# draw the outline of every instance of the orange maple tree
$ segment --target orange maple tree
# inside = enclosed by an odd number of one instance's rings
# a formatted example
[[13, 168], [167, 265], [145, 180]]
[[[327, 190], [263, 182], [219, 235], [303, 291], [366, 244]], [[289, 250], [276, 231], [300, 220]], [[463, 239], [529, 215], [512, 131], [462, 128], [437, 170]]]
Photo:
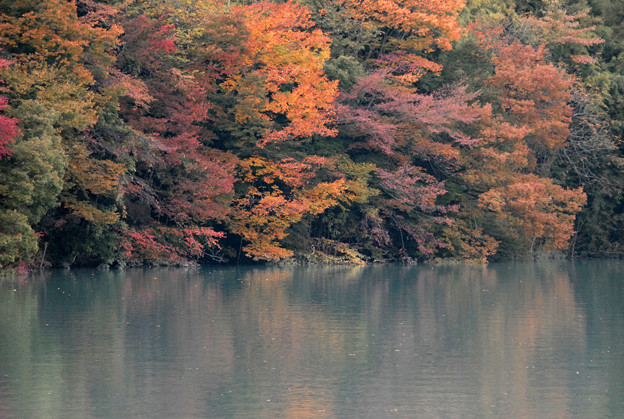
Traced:
[[463, 178], [471, 187], [481, 191], [477, 208], [465, 212], [468, 219], [479, 219], [478, 212], [484, 210], [486, 215], [493, 215], [491, 228], [487, 230], [508, 247], [513, 247], [520, 252], [532, 252], [538, 249], [565, 249], [574, 231], [575, 216], [587, 200], [582, 188], [567, 189], [555, 184], [548, 177], [550, 163], [557, 150], [564, 146], [568, 137], [572, 111], [569, 103], [573, 81], [560, 69], [546, 61], [547, 49], [543, 45], [536, 47], [500, 37], [501, 30], [480, 34], [482, 45], [493, 53], [494, 74], [485, 81], [494, 94], [490, 114], [484, 115], [480, 123], [480, 140], [474, 148], [465, 150], [467, 169]]
[[[318, 29], [313, 28], [310, 10], [291, 1], [283, 4], [277, 4], [264, 1], [245, 6], [232, 7], [232, 13], [240, 13], [248, 32], [245, 53], [237, 71], [220, 84], [227, 91], [236, 93], [238, 100], [234, 113], [236, 122], [242, 124], [252, 120], [261, 120], [269, 123], [268, 128], [258, 143], [262, 146], [268, 143], [308, 137], [314, 134], [333, 136], [337, 132], [329, 126], [333, 119], [333, 102], [337, 95], [337, 82], [328, 81], [323, 70], [324, 61], [329, 57], [330, 39]], [[281, 115], [287, 121], [279, 124], [275, 122]]]
[[361, 22], [362, 28], [373, 29], [381, 34], [378, 41], [369, 46], [369, 58], [377, 59], [377, 63], [394, 71], [397, 80], [410, 84], [416, 82], [427, 72], [441, 72], [442, 66], [422, 55], [437, 50], [450, 50], [453, 42], [460, 38], [461, 30], [458, 15], [465, 6], [465, 0], [336, 0], [342, 7], [345, 18], [353, 18]]
[[548, 251], [556, 249], [563, 250], [567, 248], [570, 239], [574, 233], [574, 224], [575, 216], [586, 202], [586, 197], [581, 188], [569, 190], [555, 184], [549, 179], [540, 178], [535, 175], [520, 175], [515, 182], [501, 187], [490, 189], [479, 197], [479, 205], [484, 208], [494, 213], [499, 224], [517, 244], [526, 248], [531, 252], [539, 245]]
[[232, 231], [242, 237], [247, 243], [243, 248], [247, 255], [257, 260], [277, 260], [291, 256], [293, 252], [280, 246], [279, 241], [287, 236], [287, 228], [298, 221], [306, 214], [317, 215], [339, 202], [347, 188], [345, 179], [341, 178], [331, 182], [314, 182], [315, 169], [325, 161], [311, 156], [307, 160], [298, 162], [292, 159], [283, 159], [277, 163], [261, 157], [252, 157], [241, 162], [241, 177], [247, 188], [245, 196], [235, 201], [236, 207], [232, 219]]

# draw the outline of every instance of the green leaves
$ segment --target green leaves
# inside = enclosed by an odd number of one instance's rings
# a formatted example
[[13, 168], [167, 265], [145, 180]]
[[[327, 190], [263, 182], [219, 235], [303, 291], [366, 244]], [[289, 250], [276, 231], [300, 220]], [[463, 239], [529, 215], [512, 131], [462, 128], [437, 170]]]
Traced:
[[32, 229], [26, 216], [15, 210], [0, 211], [0, 270], [14, 263], [31, 259], [37, 251], [37, 237]]
[[12, 155], [7, 159], [0, 161], [0, 205], [6, 210], [16, 210], [25, 216], [32, 225], [37, 224], [46, 212], [58, 204], [58, 198], [63, 186], [63, 179], [67, 165], [67, 159], [62, 149], [61, 138], [53, 125], [57, 117], [55, 113], [37, 101], [25, 101], [12, 113], [21, 120], [20, 127], [21, 134], [15, 138]]

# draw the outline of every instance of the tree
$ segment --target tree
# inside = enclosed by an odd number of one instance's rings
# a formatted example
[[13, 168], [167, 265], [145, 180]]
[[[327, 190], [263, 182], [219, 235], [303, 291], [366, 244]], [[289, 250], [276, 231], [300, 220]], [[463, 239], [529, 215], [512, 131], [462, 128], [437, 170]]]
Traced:
[[508, 256], [532, 254], [539, 250], [550, 251], [556, 249], [565, 250], [574, 231], [575, 216], [586, 202], [586, 196], [582, 188], [566, 189], [556, 184], [550, 179], [553, 163], [558, 153], [566, 144], [570, 131], [572, 109], [569, 104], [573, 82], [564, 72], [546, 61], [547, 48], [522, 45], [518, 40], [499, 38], [500, 31], [481, 34], [485, 47], [493, 50], [494, 74], [486, 80], [492, 102], [492, 117], [482, 119], [480, 130], [481, 140], [474, 149], [467, 151], [467, 169], [463, 179], [469, 188], [478, 191], [479, 199], [477, 207], [467, 202], [463, 215], [501, 243], [500, 251]]
[[[0, 159], [7, 156], [11, 153], [10, 146], [13, 139], [19, 132], [17, 128], [17, 123], [20, 121], [5, 115], [0, 115]], [[8, 105], [7, 97], [0, 97], [0, 111], [3, 111]], [[7, 60], [0, 60], [0, 70], [12, 64], [12, 62]]]
[[4, 214], [0, 228], [6, 235], [5, 239], [12, 244], [2, 248], [4, 264], [16, 262], [29, 262], [34, 255], [37, 248], [38, 238], [33, 228], [50, 209], [58, 205], [58, 198], [63, 186], [63, 177], [68, 163], [62, 148], [62, 140], [55, 128], [55, 120], [57, 116], [44, 105], [36, 101], [24, 101], [12, 113], [20, 119], [20, 134], [14, 138], [10, 155], [0, 161], [0, 209]]
[[256, 260], [278, 260], [291, 256], [293, 252], [280, 246], [279, 241], [289, 235], [286, 231], [291, 225], [301, 220], [305, 214], [318, 215], [338, 203], [346, 188], [345, 179], [338, 179], [332, 182], [314, 182], [315, 168], [325, 163], [324, 159], [317, 159], [312, 156], [300, 163], [292, 159], [284, 159], [276, 163], [262, 157], [252, 157], [241, 162], [241, 179], [244, 183], [246, 191], [244, 195], [236, 201], [236, 210], [233, 215], [231, 231], [237, 234], [248, 243], [243, 248], [247, 255]]
[[[107, 98], [100, 90], [108, 75], [107, 68], [113, 61], [112, 50], [116, 45], [120, 30], [118, 26], [95, 17], [100, 10], [94, 1], [79, 2], [82, 11], [79, 16], [77, 3], [58, 0], [42, 2], [26, 0], [18, 2], [0, 2], [0, 42], [14, 64], [1, 71], [7, 85], [6, 93], [11, 114], [22, 120], [19, 126], [22, 134], [16, 141], [12, 158], [4, 164], [2, 176], [11, 180], [5, 192], [4, 205], [26, 216], [34, 229], [47, 212], [54, 211], [55, 222], [37, 226], [44, 231], [43, 239], [47, 241], [51, 232], [47, 227], [66, 225], [68, 214], [88, 222], [118, 217], [117, 208], [103, 208], [98, 206], [99, 194], [104, 198], [114, 195], [116, 181], [109, 181], [111, 171], [118, 175], [123, 171], [122, 167], [89, 149], [87, 132], [98, 120], [98, 107], [106, 103]], [[55, 241], [51, 247], [62, 244]], [[64, 207], [56, 208], [60, 202]], [[109, 12], [115, 8], [108, 6]]]
[[547, 251], [568, 249], [570, 238], [574, 235], [574, 224], [575, 216], [586, 202], [586, 196], [581, 189], [567, 190], [555, 184], [549, 179], [540, 178], [534, 175], [519, 175], [516, 182], [497, 188], [493, 188], [482, 194], [479, 198], [479, 205], [485, 209], [494, 213], [496, 220], [495, 224], [501, 233], [496, 236], [505, 236], [505, 246], [533, 253], [539, 246]]
[[235, 105], [228, 112], [237, 124], [255, 123], [263, 125], [264, 129], [259, 132], [258, 145], [308, 137], [314, 134], [332, 136], [337, 132], [328, 127], [333, 118], [333, 102], [337, 95], [337, 82], [329, 82], [323, 72], [323, 64], [329, 56], [329, 38], [319, 30], [313, 28], [309, 10], [292, 2], [281, 4], [260, 2], [245, 6], [239, 6], [232, 9], [232, 14], [240, 13], [248, 33], [243, 56], [238, 68], [221, 83], [220, 87], [235, 98]]
[[207, 251], [224, 234], [214, 231], [212, 224], [218, 219], [223, 220], [228, 212], [229, 197], [234, 181], [233, 173], [236, 157], [210, 147], [209, 142], [215, 137], [206, 127], [210, 105], [206, 97], [209, 86], [204, 73], [198, 72], [198, 45], [187, 55], [178, 53], [176, 27], [166, 22], [165, 18], [154, 19], [141, 15], [125, 22], [124, 49], [116, 64], [122, 73], [121, 78], [130, 80], [131, 86], [122, 102], [121, 113], [134, 130], [135, 145], [129, 155], [133, 168], [131, 175], [126, 178], [123, 185], [129, 227], [122, 231], [126, 259], [132, 263], [175, 261], [205, 257]]

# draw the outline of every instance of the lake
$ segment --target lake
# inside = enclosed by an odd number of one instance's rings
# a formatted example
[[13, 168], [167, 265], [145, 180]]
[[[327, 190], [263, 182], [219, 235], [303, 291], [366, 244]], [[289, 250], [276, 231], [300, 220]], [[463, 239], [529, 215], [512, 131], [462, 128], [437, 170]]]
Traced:
[[487, 266], [357, 266], [181, 268], [114, 271], [80, 270], [41, 273], [0, 282], [0, 418], [57, 418], [122, 417], [153, 418], [218, 417], [344, 417], [367, 418], [400, 417], [447, 418], [624, 418], [624, 261], [594, 261], [491, 264]]

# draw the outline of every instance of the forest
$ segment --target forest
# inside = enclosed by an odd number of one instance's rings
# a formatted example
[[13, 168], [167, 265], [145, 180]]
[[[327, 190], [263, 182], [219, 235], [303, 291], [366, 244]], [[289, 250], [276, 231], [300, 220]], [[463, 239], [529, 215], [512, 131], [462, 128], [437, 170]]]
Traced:
[[613, 0], [299, 0], [279, 1], [155, 0], [0, 0], [0, 269], [56, 267], [174, 265], [193, 263], [340, 263], [453, 261], [470, 262], [558, 257], [618, 257], [624, 255], [624, 143], [624, 2]]

